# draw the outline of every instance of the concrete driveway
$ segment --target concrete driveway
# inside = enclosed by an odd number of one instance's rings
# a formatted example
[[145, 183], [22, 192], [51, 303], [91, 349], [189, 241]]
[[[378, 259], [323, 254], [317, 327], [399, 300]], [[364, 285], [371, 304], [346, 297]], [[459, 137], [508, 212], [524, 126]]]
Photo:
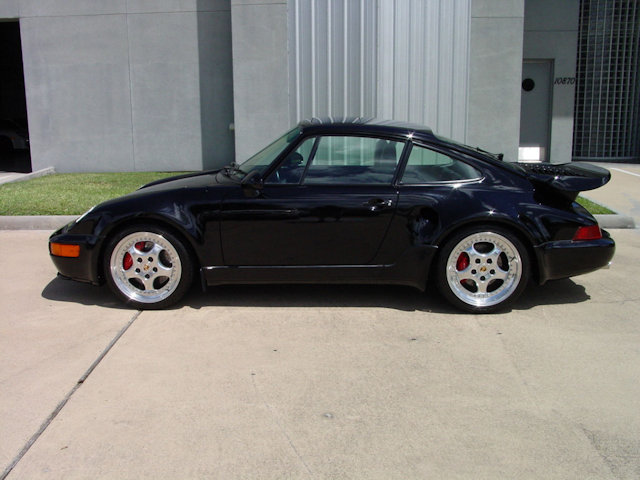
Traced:
[[528, 289], [510, 313], [482, 316], [458, 314], [434, 295], [397, 287], [315, 287], [311, 286], [227, 287], [213, 289], [206, 295], [194, 290], [180, 307], [169, 311], [139, 313], [121, 308], [108, 290], [57, 279], [46, 250], [47, 231], [0, 231], [0, 255], [4, 272], [0, 281], [0, 462], [1, 478], [17, 479], [128, 478], [375, 479], [442, 478], [623, 479], [640, 478], [640, 296], [638, 289], [640, 230], [612, 231], [619, 247], [611, 269]]

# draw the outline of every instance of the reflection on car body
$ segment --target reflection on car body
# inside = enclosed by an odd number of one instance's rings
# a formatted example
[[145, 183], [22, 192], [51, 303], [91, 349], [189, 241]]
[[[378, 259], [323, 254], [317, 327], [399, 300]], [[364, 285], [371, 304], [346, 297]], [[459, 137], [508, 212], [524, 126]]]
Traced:
[[301, 123], [241, 165], [232, 163], [222, 169], [179, 176], [153, 182], [126, 196], [100, 204], [78, 220], [55, 232], [50, 239], [50, 254], [61, 275], [96, 284], [107, 283], [120, 298], [135, 308], [163, 308], [179, 300], [198, 274], [205, 285], [237, 283], [350, 283], [403, 284], [425, 290], [429, 278], [448, 301], [464, 310], [483, 313], [506, 307], [519, 296], [531, 278], [539, 283], [589, 272], [607, 265], [614, 254], [615, 243], [588, 212], [574, 201], [579, 191], [600, 187], [610, 179], [608, 170], [577, 164], [537, 166], [504, 162], [500, 156], [438, 137], [425, 127], [401, 122], [357, 119], [336, 121], [315, 119]]

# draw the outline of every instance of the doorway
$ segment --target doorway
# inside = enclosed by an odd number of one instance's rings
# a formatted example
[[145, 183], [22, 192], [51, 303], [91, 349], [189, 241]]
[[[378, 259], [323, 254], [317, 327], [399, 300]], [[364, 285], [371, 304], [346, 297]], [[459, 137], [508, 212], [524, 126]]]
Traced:
[[549, 162], [549, 156], [551, 112], [552, 90], [553, 60], [525, 60], [523, 64], [521, 94], [520, 140], [518, 160], [528, 162]]
[[32, 171], [30, 153], [24, 76], [19, 21], [0, 21], [0, 171], [9, 171], [27, 173]]

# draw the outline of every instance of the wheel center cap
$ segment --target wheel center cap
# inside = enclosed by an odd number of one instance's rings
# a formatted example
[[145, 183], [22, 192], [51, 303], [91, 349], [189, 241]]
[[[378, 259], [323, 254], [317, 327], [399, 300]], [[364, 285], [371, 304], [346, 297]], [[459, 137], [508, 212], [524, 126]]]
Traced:
[[481, 267], [480, 271], [483, 272], [484, 272], [488, 269], [484, 266], [482, 267]]
[[149, 270], [149, 266], [147, 265], [146, 264], [143, 268], [145, 272]]

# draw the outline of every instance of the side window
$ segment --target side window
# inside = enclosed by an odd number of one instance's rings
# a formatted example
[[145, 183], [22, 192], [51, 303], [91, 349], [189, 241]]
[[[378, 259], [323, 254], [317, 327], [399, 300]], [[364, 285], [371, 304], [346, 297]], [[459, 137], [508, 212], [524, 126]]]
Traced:
[[319, 144], [313, 160], [307, 171], [304, 182], [306, 184], [391, 184], [404, 144], [400, 142], [390, 141], [382, 139], [362, 137], [327, 136], [320, 138]]
[[272, 184], [295, 184], [299, 183], [306, 166], [309, 160], [315, 140], [315, 136], [304, 141], [296, 150], [292, 152], [284, 159], [280, 165], [269, 177], [265, 183]]
[[463, 162], [432, 150], [414, 145], [412, 149], [402, 178], [400, 183], [405, 184], [417, 184], [439, 182], [468, 180], [480, 178], [481, 175], [479, 171]]

